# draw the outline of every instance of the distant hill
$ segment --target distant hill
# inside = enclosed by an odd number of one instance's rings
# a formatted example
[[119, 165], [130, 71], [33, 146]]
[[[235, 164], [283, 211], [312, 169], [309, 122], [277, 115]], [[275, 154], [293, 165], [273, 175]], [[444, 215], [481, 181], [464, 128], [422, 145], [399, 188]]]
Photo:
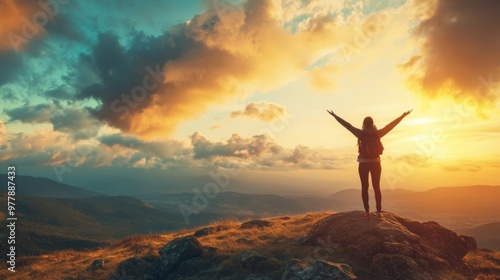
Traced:
[[495, 223], [490, 223], [482, 225], [469, 229], [460, 231], [461, 234], [467, 235], [474, 236], [477, 242], [479, 247], [492, 249], [500, 251], [500, 222], [493, 222]]
[[[478, 250], [472, 237], [461, 236], [433, 222], [421, 223], [387, 212], [384, 220], [378, 220], [374, 217], [370, 221], [361, 219], [361, 210], [338, 213], [311, 213], [295, 216], [270, 217], [262, 220], [217, 222], [198, 228], [165, 234], [137, 236], [127, 238], [104, 247], [82, 252], [67, 251], [54, 253], [41, 257], [19, 258], [16, 279], [149, 279], [153, 280], [168, 279], [303, 279], [369, 279], [373, 280], [400, 279], [416, 280], [425, 279], [496, 279], [500, 272], [500, 253]], [[0, 271], [0, 277], [7, 277], [10, 272], [5, 269]]]
[[[482, 217], [486, 219], [496, 219], [500, 210], [500, 203], [497, 202], [500, 195], [500, 186], [467, 186], [463, 187], [442, 187], [424, 191], [388, 190], [382, 190], [383, 202], [383, 209], [399, 213], [414, 212], [424, 216], [440, 214], [446, 214], [475, 216]], [[360, 190], [350, 189], [333, 194], [330, 199], [353, 204], [358, 210], [361, 204]], [[373, 195], [373, 191], [370, 187], [369, 192], [370, 198], [373, 202], [369, 203], [374, 207]]]
[[224, 219], [243, 219], [274, 215], [300, 213], [309, 211], [294, 199], [287, 198], [276, 195], [245, 194], [233, 192], [221, 192], [216, 195], [209, 195], [209, 197], [201, 193], [179, 193], [157, 194], [149, 194], [139, 195], [138, 197], [143, 200], [163, 211], [181, 216], [181, 208], [187, 209], [189, 207], [199, 212], [195, 214], [189, 215], [189, 222], [186, 226], [191, 227], [205, 224], [209, 222]]
[[[61, 183], [45, 178], [40, 177], [22, 176], [17, 175], [15, 179], [16, 187], [16, 194], [25, 194], [33, 196], [46, 197], [69, 198], [80, 198], [96, 196], [103, 195], [97, 192], [90, 191], [80, 188]], [[7, 182], [7, 174], [0, 174], [0, 182]], [[0, 193], [4, 193], [8, 190], [5, 188], [1, 188]]]
[[[18, 219], [16, 230], [16, 237], [20, 246], [18, 246], [20, 255], [33, 255], [47, 253], [52, 251], [72, 248], [79, 249], [94, 247], [128, 235], [161, 232], [183, 227], [182, 218], [179, 214], [167, 214], [135, 198], [122, 196], [115, 197], [105, 196], [86, 198], [59, 198], [37, 197], [22, 194], [16, 196], [16, 212]], [[0, 196], [2, 205], [6, 205], [6, 194]], [[3, 218], [6, 214], [6, 207], [1, 207], [0, 212]], [[6, 242], [2, 242], [0, 246], [6, 246]]]

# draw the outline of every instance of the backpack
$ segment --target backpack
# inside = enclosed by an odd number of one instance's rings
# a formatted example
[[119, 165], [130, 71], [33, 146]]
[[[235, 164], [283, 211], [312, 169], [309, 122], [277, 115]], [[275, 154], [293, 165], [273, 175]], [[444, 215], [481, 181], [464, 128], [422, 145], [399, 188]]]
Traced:
[[372, 133], [360, 138], [358, 138], [358, 147], [359, 157], [362, 158], [366, 158], [370, 159], [377, 158], [383, 153], [384, 148], [377, 133]]

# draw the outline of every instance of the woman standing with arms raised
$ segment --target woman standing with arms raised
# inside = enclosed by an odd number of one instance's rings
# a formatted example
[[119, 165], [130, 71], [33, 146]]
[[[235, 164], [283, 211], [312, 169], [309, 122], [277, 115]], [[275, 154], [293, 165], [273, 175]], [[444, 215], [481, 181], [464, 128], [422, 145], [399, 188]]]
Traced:
[[358, 140], [358, 157], [357, 161], [359, 162], [358, 170], [362, 188], [362, 198], [365, 211], [362, 216], [364, 219], [370, 219], [368, 194], [369, 180], [369, 176], [371, 173], [372, 184], [375, 194], [377, 214], [377, 218], [382, 219], [384, 215], [381, 213], [382, 205], [382, 197], [380, 188], [381, 168], [380, 157], [384, 148], [379, 140], [389, 132], [406, 116], [411, 113], [412, 110], [405, 112], [399, 117], [380, 130], [377, 129], [371, 117], [367, 117], [364, 119], [362, 129], [358, 129], [338, 116], [332, 111], [326, 111], [355, 136]]

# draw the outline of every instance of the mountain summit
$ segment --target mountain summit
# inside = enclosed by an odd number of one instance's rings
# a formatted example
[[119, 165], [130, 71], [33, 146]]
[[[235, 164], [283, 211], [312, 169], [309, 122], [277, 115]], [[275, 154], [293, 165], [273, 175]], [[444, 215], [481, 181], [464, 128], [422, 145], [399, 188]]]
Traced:
[[434, 222], [416, 222], [386, 211], [382, 220], [375, 219], [363, 220], [359, 211], [337, 213], [312, 213], [296, 216], [288, 216], [246, 221], [225, 221], [198, 228], [167, 234], [135, 236], [103, 248], [87, 252], [66, 251], [39, 257], [26, 258], [20, 262], [17, 275], [21, 279], [92, 279], [151, 279], [288, 279], [293, 280], [322, 279], [495, 279], [500, 273], [500, 253], [491, 251], [478, 250], [474, 239], [466, 236], [460, 236]]

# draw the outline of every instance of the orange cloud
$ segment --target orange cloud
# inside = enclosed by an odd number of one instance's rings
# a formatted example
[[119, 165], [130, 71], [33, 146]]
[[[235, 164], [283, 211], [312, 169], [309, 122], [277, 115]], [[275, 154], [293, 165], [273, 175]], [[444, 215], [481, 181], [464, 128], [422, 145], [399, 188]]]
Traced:
[[2, 0], [0, 3], [0, 18], [2, 18], [2, 23], [0, 26], [0, 50], [11, 49], [18, 51], [22, 49], [32, 40], [44, 35], [45, 32], [44, 25], [53, 18], [58, 11], [59, 5], [56, 0], [48, 1], [33, 1], [11, 0]]
[[242, 8], [235, 8], [217, 12], [212, 9], [196, 17], [186, 24], [171, 31], [172, 37], [179, 36], [187, 39], [188, 43], [172, 41], [172, 45], [184, 43], [183, 53], [180, 57], [168, 61], [163, 68], [164, 82], [152, 95], [147, 106], [133, 113], [122, 127], [128, 131], [145, 138], [165, 137], [174, 131], [178, 123], [203, 113], [211, 106], [222, 103], [231, 97], [243, 95], [255, 89], [267, 90], [285, 83], [298, 75], [326, 49], [330, 48], [339, 39], [335, 31], [335, 19], [324, 19], [307, 30], [291, 33], [281, 26], [280, 10], [272, 0], [246, 1]]
[[264, 101], [254, 102], [247, 105], [244, 110], [237, 111], [231, 112], [231, 117], [234, 118], [242, 116], [246, 116], [256, 118], [268, 122], [275, 120], [281, 116], [285, 115], [286, 110], [284, 107], [276, 104]]
[[418, 1], [420, 5], [424, 7], [425, 17], [416, 29], [415, 36], [423, 41], [421, 53], [412, 57], [409, 61], [401, 66], [403, 70], [410, 74], [409, 81], [411, 86], [415, 87], [426, 96], [432, 98], [451, 97], [460, 102], [477, 102], [476, 110], [480, 113], [486, 108], [491, 108], [496, 100], [500, 87], [500, 24], [500, 2], [484, 0], [471, 1], [461, 0], [440, 0], [438, 1]]

